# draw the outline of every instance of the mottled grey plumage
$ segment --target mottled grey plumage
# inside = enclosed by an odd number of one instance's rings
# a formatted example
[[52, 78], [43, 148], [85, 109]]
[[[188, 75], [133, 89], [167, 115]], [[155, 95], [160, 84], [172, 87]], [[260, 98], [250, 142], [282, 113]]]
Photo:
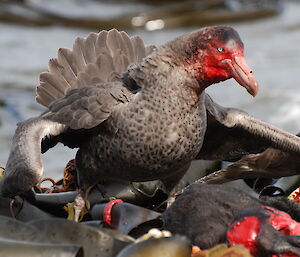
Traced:
[[[1, 192], [7, 196], [13, 196], [28, 190], [38, 182], [42, 175], [43, 169], [40, 151], [44, 152], [58, 142], [62, 142], [70, 147], [79, 147], [76, 157], [76, 164], [79, 171], [80, 187], [84, 190], [103, 179], [142, 181], [158, 179], [169, 182], [169, 190], [186, 171], [191, 161], [196, 158], [217, 159], [239, 158], [246, 153], [261, 151], [269, 145], [290, 152], [300, 154], [300, 140], [296, 137], [281, 131], [257, 120], [238, 110], [224, 108], [214, 103], [204, 91], [205, 87], [218, 81], [203, 81], [193, 75], [193, 71], [186, 70], [186, 56], [191, 57], [199, 45], [199, 38], [203, 39], [200, 44], [206, 44], [212, 37], [216, 37], [218, 41], [226, 43], [229, 38], [243, 47], [238, 35], [231, 27], [212, 27], [202, 29], [176, 39], [157, 49], [153, 46], [145, 47], [140, 37], [128, 37], [126, 33], [114, 30], [91, 34], [85, 39], [77, 38], [72, 50], [59, 49], [57, 58], [49, 61], [49, 72], [42, 73], [40, 78], [41, 82], [37, 89], [37, 101], [50, 109], [40, 116], [19, 124], [14, 137]], [[210, 133], [214, 130], [224, 133], [225, 137], [219, 138]], [[240, 141], [242, 134], [247, 134], [247, 140], [252, 140], [249, 145], [246, 140]], [[202, 67], [198, 65], [197, 70], [201, 76]], [[255, 146], [251, 142], [257, 139]], [[204, 139], [204, 148], [201, 148]]]

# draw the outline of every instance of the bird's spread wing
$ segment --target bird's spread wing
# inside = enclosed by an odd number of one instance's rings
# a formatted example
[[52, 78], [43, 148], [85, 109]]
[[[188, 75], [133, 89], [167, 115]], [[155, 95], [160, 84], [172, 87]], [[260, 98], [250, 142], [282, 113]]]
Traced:
[[72, 50], [64, 49], [59, 49], [57, 58], [49, 60], [49, 71], [40, 74], [40, 84], [37, 88], [36, 101], [50, 109], [39, 117], [19, 123], [13, 139], [12, 145], [1, 190], [4, 196], [13, 196], [28, 190], [39, 181], [43, 173], [43, 168], [41, 156], [41, 143], [44, 151], [58, 143], [53, 139], [70, 129], [88, 129], [96, 126], [108, 118], [115, 109], [121, 105], [129, 102], [133, 94], [130, 90], [125, 87], [120, 80], [121, 74], [128, 70], [129, 66], [139, 62], [156, 48], [152, 46], [145, 46], [142, 40], [138, 37], [129, 37], [126, 33], [115, 30], [101, 32], [97, 34], [93, 33], [86, 38], [77, 38]]
[[243, 157], [237, 161], [225, 168], [208, 175], [200, 179], [197, 183], [208, 183], [212, 184], [219, 183], [223, 183], [238, 179], [255, 178], [259, 177], [270, 178], [278, 178], [295, 175], [299, 175], [300, 171], [300, 159], [298, 155], [292, 154], [273, 148], [269, 148], [262, 153], [254, 154], [250, 154]]
[[71, 90], [66, 96], [61, 99], [54, 101], [49, 107], [49, 111], [43, 114], [39, 117], [24, 121], [19, 123], [13, 139], [12, 146], [6, 167], [6, 170], [1, 190], [4, 196], [13, 196], [25, 192], [38, 183], [43, 174], [43, 167], [41, 155], [41, 151], [45, 151], [54, 146], [59, 140], [56, 138], [71, 128], [72, 130], [83, 129], [89, 129], [95, 127], [108, 118], [115, 109], [129, 102], [134, 94], [129, 91], [120, 81], [101, 83], [95, 86], [83, 87]]
[[199, 159], [233, 160], [238, 159], [247, 154], [263, 152], [266, 148], [271, 147], [290, 153], [300, 155], [300, 140], [297, 136], [290, 134], [262, 121], [258, 120], [243, 112], [237, 109], [225, 108], [213, 102], [211, 98], [206, 94], [206, 105], [208, 120], [207, 128], [202, 149], [197, 157]]
[[136, 36], [130, 38], [124, 31], [120, 32], [114, 29], [109, 31], [102, 31], [98, 34], [94, 33], [89, 34], [86, 38], [78, 38], [76, 39], [72, 50], [61, 48], [58, 51], [57, 58], [49, 60], [49, 71], [40, 74], [40, 84], [37, 88], [37, 92], [36, 101], [41, 104], [47, 107], [54, 101], [63, 97], [72, 89], [94, 85], [105, 82], [110, 82], [118, 80], [120, 74], [126, 71], [130, 65], [140, 62], [143, 58], [151, 53], [156, 48], [153, 46], [145, 46], [141, 38]]
[[[261, 153], [245, 155], [241, 159], [222, 169], [200, 179], [197, 183], [223, 183], [234, 180], [238, 179], [253, 178], [261, 177], [268, 178], [279, 178], [287, 176], [300, 175], [300, 160], [299, 155], [295, 154], [288, 153], [271, 147]], [[300, 134], [297, 134], [298, 138]]]

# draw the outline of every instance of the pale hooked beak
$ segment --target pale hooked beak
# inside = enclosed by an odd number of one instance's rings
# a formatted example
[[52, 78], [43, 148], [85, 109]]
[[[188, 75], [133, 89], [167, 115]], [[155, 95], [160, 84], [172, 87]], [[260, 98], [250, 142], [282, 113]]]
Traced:
[[247, 64], [244, 56], [234, 56], [233, 60], [229, 59], [223, 60], [223, 62], [227, 63], [231, 70], [232, 76], [238, 83], [242, 86], [254, 97], [255, 97], [258, 91], [258, 84], [253, 74], [253, 72]]

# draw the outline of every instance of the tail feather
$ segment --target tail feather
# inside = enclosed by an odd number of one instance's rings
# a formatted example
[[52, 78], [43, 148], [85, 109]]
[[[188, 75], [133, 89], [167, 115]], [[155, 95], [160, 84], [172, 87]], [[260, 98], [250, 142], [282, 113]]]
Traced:
[[131, 38], [132, 43], [135, 50], [135, 57], [134, 62], [140, 62], [146, 55], [145, 47], [143, 41], [140, 37], [135, 36]]
[[113, 29], [109, 31], [107, 37], [107, 45], [110, 50], [111, 53], [114, 58], [115, 54], [115, 51], [122, 48], [123, 49], [124, 49], [123, 44], [124, 46], [124, 42], [122, 37], [119, 32], [115, 29]]
[[75, 42], [73, 46], [73, 53], [76, 67], [77, 71], [80, 71], [85, 69], [87, 62], [87, 58], [84, 53], [84, 39], [82, 38], [76, 38]]
[[38, 96], [37, 95], [36, 101], [42, 105], [44, 106], [48, 106], [51, 102], [55, 100], [55, 99], [47, 90], [45, 84], [47, 83], [42, 82], [38, 88], [37, 86], [36, 92]]
[[95, 46], [96, 46], [96, 51], [97, 53], [104, 49], [106, 50], [104, 51], [108, 51], [107, 42], [108, 31], [101, 31], [98, 35]]
[[95, 44], [96, 44], [97, 34], [95, 33], [91, 33], [86, 39], [83, 46], [86, 63], [93, 63], [96, 61], [97, 57], [96, 49]]
[[64, 71], [64, 67], [59, 64], [57, 59], [50, 59], [49, 64], [49, 74], [56, 74], [55, 78], [56, 78], [58, 84], [63, 86], [58, 87], [61, 92], [65, 94], [65, 88], [71, 87], [70, 81], [72, 81], [73, 80], [68, 80], [67, 77], [64, 76], [65, 72]]
[[[43, 83], [43, 84], [47, 84], [48, 93], [55, 99], [58, 99], [64, 96], [64, 89], [63, 85], [59, 79], [58, 75], [57, 77], [50, 73], [41, 73], [40, 78]], [[63, 83], [65, 83], [64, 81]]]
[[75, 80], [76, 80], [77, 70], [74, 64], [75, 62], [73, 55], [71, 50], [62, 48], [61, 47], [58, 51], [58, 57], [57, 62], [62, 68], [62, 74], [66, 80], [71, 85], [70, 81], [71, 82]]
[[98, 34], [94, 33], [89, 34], [86, 38], [77, 38], [73, 46], [72, 50], [61, 48], [58, 51], [57, 58], [49, 60], [49, 71], [41, 73], [40, 78], [40, 84], [37, 88], [36, 93], [37, 93], [36, 100], [39, 103], [47, 107], [54, 101], [65, 96], [70, 89], [92, 85], [103, 82], [110, 82], [115, 80], [120, 77], [120, 74], [126, 71], [130, 65], [141, 61], [144, 57], [152, 52], [156, 48], [153, 46], [145, 46], [141, 38], [137, 37], [130, 37], [124, 32], [120, 32], [114, 29], [109, 31], [102, 31]]
[[126, 55], [127, 55], [129, 59], [130, 64], [134, 63], [134, 54], [135, 56], [133, 46], [130, 38], [126, 33], [122, 31], [121, 34], [122, 37], [124, 42], [124, 46], [126, 50], [125, 56]]

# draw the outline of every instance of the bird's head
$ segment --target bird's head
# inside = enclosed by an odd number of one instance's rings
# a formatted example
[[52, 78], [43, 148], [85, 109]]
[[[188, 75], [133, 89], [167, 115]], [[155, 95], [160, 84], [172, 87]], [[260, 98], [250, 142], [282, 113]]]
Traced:
[[188, 72], [192, 73], [197, 80], [206, 87], [212, 84], [232, 78], [233, 78], [253, 96], [257, 95], [258, 85], [252, 71], [245, 61], [244, 50], [243, 44], [237, 32], [233, 28], [226, 26], [215, 26], [205, 28], [192, 33], [190, 36], [190, 41], [188, 44], [188, 50], [185, 51], [184, 56], [185, 67]]

